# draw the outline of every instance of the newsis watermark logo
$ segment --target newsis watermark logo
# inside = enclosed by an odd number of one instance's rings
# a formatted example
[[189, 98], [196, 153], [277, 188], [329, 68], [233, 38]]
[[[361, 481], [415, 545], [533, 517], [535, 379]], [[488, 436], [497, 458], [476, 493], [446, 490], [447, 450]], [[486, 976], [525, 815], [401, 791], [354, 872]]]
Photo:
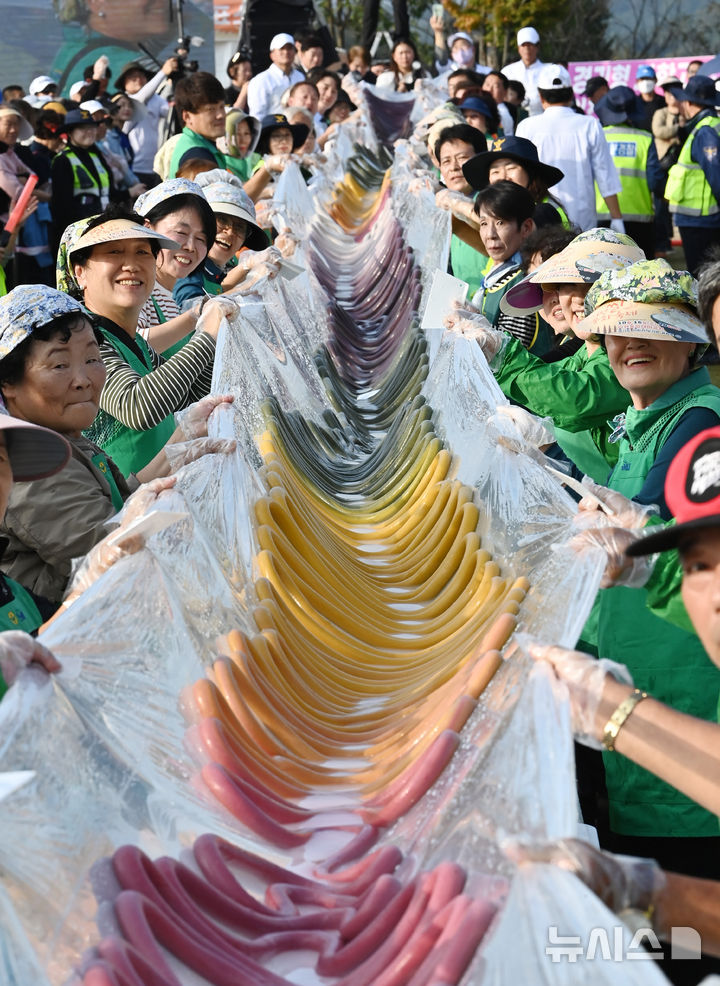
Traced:
[[652, 928], [638, 928], [628, 942], [628, 929], [623, 924], [612, 928], [591, 928], [583, 935], [561, 935], [557, 926], [550, 926], [548, 930], [548, 943], [545, 948], [545, 953], [554, 963], [602, 960], [615, 962], [638, 961], [656, 961], [666, 956], [674, 960], [692, 960], [701, 958], [701, 937], [695, 929], [688, 927], [675, 927], [671, 929], [669, 943], [661, 943]]

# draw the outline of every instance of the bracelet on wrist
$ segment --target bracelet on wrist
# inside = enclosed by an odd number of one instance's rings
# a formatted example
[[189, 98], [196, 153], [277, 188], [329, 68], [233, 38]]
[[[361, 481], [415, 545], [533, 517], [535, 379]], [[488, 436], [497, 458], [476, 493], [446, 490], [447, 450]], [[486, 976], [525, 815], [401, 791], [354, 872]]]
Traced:
[[615, 749], [615, 744], [618, 734], [638, 704], [648, 697], [648, 693], [635, 688], [632, 693], [619, 704], [608, 720], [603, 729], [602, 738], [602, 743], [605, 749], [612, 753]]

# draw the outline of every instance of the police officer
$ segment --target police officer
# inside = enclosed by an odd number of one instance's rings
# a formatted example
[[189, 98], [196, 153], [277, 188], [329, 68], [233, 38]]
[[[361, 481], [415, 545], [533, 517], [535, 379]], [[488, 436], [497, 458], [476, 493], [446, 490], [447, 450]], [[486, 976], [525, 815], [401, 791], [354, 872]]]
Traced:
[[[626, 231], [642, 249], [649, 260], [655, 256], [655, 231], [652, 192], [662, 192], [663, 175], [660, 169], [654, 141], [650, 133], [636, 126], [633, 116], [636, 105], [636, 95], [629, 86], [612, 87], [596, 104], [595, 111], [601, 122], [622, 187], [618, 199]], [[596, 209], [600, 225], [609, 226], [610, 214], [607, 205], [596, 186]]]
[[669, 209], [680, 232], [688, 269], [696, 275], [709, 248], [720, 242], [720, 118], [715, 111], [720, 99], [712, 79], [698, 74], [689, 79], [684, 89], [673, 90], [686, 124], [683, 128], [685, 140], [677, 162], [669, 171], [665, 194], [669, 204]]
[[64, 118], [64, 131], [67, 141], [66, 147], [54, 157], [51, 167], [52, 195], [50, 206], [53, 222], [53, 234], [55, 253], [64, 229], [72, 222], [101, 213], [111, 200], [118, 199], [110, 167], [95, 142], [98, 130], [98, 124], [87, 110], [78, 109], [69, 111]]

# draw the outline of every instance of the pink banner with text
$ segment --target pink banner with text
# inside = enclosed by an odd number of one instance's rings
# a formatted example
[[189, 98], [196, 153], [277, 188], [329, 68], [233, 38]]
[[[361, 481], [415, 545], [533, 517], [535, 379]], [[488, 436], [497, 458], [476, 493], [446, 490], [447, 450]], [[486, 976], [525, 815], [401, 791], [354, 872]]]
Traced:
[[669, 77], [674, 76], [680, 79], [683, 83], [686, 81], [688, 64], [693, 61], [707, 61], [713, 56], [705, 54], [682, 56], [614, 61], [578, 62], [569, 62], [568, 67], [577, 103], [586, 111], [592, 111], [592, 104], [584, 95], [586, 81], [595, 76], [605, 77], [610, 86], [627, 85], [634, 88], [638, 68], [642, 65], [652, 65], [660, 82]]

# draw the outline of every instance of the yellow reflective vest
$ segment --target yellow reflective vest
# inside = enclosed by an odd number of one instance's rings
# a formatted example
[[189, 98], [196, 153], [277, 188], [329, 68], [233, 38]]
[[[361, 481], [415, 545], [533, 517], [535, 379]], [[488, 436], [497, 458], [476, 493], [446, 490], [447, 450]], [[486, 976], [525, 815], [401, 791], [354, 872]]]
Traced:
[[719, 207], [700, 164], [693, 161], [691, 157], [692, 146], [695, 136], [702, 127], [710, 126], [720, 135], [720, 117], [709, 116], [699, 122], [683, 145], [677, 163], [670, 168], [665, 193], [669, 203], [669, 211], [677, 216], [708, 216], [718, 213]]
[[[642, 222], [652, 220], [654, 213], [651, 193], [647, 179], [647, 169], [648, 155], [653, 139], [649, 133], [629, 126], [621, 125], [613, 125], [602, 128], [606, 138], [622, 185], [622, 190], [618, 196], [619, 207], [624, 220]], [[596, 211], [599, 219], [610, 218], [609, 210], [596, 185]]]

